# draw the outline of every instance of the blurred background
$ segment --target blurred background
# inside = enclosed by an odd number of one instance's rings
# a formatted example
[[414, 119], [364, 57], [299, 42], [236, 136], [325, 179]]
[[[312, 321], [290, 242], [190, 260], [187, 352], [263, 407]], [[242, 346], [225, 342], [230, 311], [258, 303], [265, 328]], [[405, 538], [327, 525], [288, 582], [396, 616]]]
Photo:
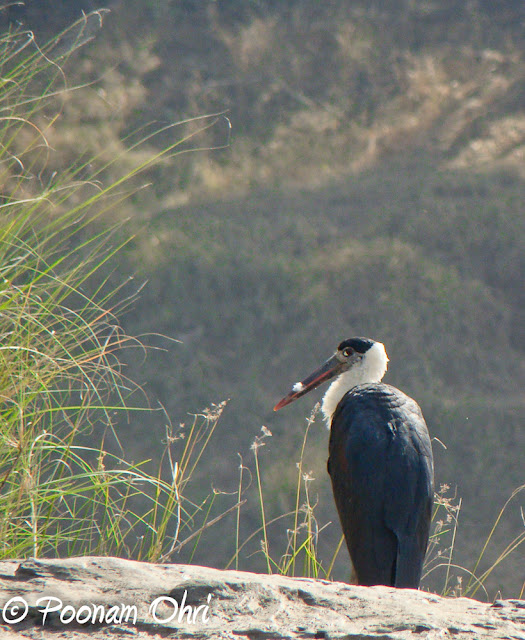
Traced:
[[[341, 340], [358, 334], [384, 342], [391, 362], [385, 379], [414, 397], [421, 405], [434, 441], [437, 489], [446, 483], [449, 498], [461, 499], [454, 561], [471, 569], [505, 501], [524, 481], [525, 215], [525, 7], [522, 1], [447, 1], [181, 0], [124, 0], [112, 2], [35, 0], [3, 10], [2, 27], [22, 25], [44, 41], [86, 12], [107, 7], [101, 31], [78, 54], [67, 72], [68, 85], [84, 87], [65, 96], [61, 116], [50, 130], [51, 155], [45, 171], [58, 171], [82, 157], [96, 157], [101, 165], [150, 129], [182, 122], [128, 155], [130, 164], [151, 156], [176, 137], [181, 153], [142, 175], [133, 196], [111, 213], [111, 222], [126, 221], [119, 233], [132, 237], [107, 276], [134, 291], [145, 283], [138, 300], [122, 319], [125, 329], [153, 347], [124, 354], [127, 375], [141, 383], [152, 406], [164, 408], [151, 414], [131, 414], [118, 433], [127, 453], [134, 459], [158, 459], [165, 446], [167, 421], [177, 429], [213, 404], [228, 401], [197, 473], [197, 496], [214, 490], [235, 503], [240, 460], [251, 465], [251, 446], [265, 425], [272, 433], [259, 450], [267, 519], [294, 508], [297, 468], [307, 419], [322, 389], [274, 415], [272, 408], [293, 384], [330, 355]], [[326, 470], [328, 433], [319, 416], [310, 429], [304, 464], [321, 531], [318, 555], [328, 563], [341, 533]], [[233, 514], [208, 530], [192, 561], [223, 568], [235, 550]], [[482, 563], [488, 567], [524, 528], [523, 492], [507, 508]], [[525, 554], [519, 551], [490, 574], [489, 593], [516, 597], [525, 579]], [[246, 536], [260, 525], [260, 507], [254, 494], [243, 507], [242, 526]], [[243, 552], [240, 569], [265, 570], [258, 536]], [[347, 580], [348, 563], [344, 549], [338, 557], [333, 577]], [[287, 532], [279, 525], [270, 529], [270, 548], [281, 544]], [[437, 571], [423, 580], [423, 586], [440, 590]], [[89, 23], [81, 38], [91, 39]]]

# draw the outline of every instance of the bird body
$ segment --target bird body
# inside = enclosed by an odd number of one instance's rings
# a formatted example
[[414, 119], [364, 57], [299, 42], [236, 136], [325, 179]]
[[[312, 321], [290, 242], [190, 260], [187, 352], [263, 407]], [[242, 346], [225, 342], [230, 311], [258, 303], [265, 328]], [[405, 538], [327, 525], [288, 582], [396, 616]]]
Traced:
[[430, 438], [420, 409], [416, 402], [394, 387], [380, 383], [356, 385], [342, 397], [331, 419], [328, 468], [332, 483], [334, 497], [353, 566], [354, 579], [361, 585], [383, 585], [418, 588], [428, 541], [433, 495], [433, 468]]
[[280, 409], [325, 381], [335, 378], [323, 398], [322, 409], [330, 429], [328, 470], [331, 478], [334, 497], [353, 567], [353, 581], [361, 585], [383, 585], [418, 588], [428, 541], [433, 497], [433, 462], [430, 438], [421, 410], [416, 402], [398, 389], [380, 382], [386, 370], [388, 360], [383, 344], [366, 338], [352, 338], [341, 343], [336, 352], [327, 362], [300, 383], [296, 383], [291, 391], [274, 409]]

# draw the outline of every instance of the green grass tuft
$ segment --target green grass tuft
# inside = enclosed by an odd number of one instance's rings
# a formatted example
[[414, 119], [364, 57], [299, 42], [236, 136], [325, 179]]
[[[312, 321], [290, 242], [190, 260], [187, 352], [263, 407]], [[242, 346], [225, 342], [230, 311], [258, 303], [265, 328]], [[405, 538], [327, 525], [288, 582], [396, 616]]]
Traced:
[[[125, 376], [119, 357], [124, 348], [143, 348], [139, 340], [124, 334], [117, 316], [134, 300], [136, 293], [125, 296], [123, 286], [110, 286], [107, 268], [126, 241], [117, 239], [119, 225], [103, 226], [99, 220], [139, 187], [135, 179], [143, 170], [176, 153], [185, 139], [179, 139], [154, 152], [143, 151], [138, 164], [110, 183], [103, 182], [109, 165], [118, 166], [120, 156], [101, 164], [99, 158], [81, 159], [62, 172], [51, 171], [53, 151], [48, 142], [48, 133], [59, 119], [68, 94], [81, 88], [69, 88], [64, 67], [79, 47], [89, 41], [93, 23], [100, 22], [104, 12], [92, 12], [40, 48], [30, 32], [9, 32], [0, 38], [0, 178], [4, 186], [0, 206], [0, 541], [0, 557], [108, 554], [158, 561], [174, 550], [185, 527], [199, 523], [203, 505], [195, 505], [183, 495], [221, 412], [196, 417], [177, 461], [171, 451], [176, 438], [168, 437], [164, 456], [153, 475], [146, 470], [147, 461], [134, 463], [127, 461], [115, 425], [129, 411], [152, 411], [139, 387]], [[128, 144], [129, 153], [147, 145], [158, 129]], [[208, 127], [213, 120], [203, 118], [201, 126]]]

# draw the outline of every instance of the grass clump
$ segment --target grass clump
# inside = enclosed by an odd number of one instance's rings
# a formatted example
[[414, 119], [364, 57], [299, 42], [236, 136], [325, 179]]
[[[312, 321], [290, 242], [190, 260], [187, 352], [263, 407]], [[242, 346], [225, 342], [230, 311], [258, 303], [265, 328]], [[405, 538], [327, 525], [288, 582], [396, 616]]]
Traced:
[[[122, 348], [143, 346], [123, 332], [117, 317], [137, 294], [125, 295], [123, 287], [109, 285], [108, 266], [124, 243], [119, 240], [118, 226], [106, 227], [95, 221], [137, 189], [136, 175], [174, 153], [183, 140], [177, 140], [154, 152], [141, 152], [139, 164], [107, 185], [102, 181], [108, 166], [118, 167], [118, 156], [97, 167], [97, 158], [81, 159], [63, 171], [54, 171], [48, 135], [60, 120], [64, 96], [81, 87], [68, 88], [64, 68], [77, 49], [90, 40], [104, 13], [94, 11], [41, 48], [30, 32], [11, 31], [0, 37], [0, 179], [3, 186], [0, 211], [0, 558], [30, 556], [110, 554], [158, 561], [176, 547], [179, 534], [189, 520], [195, 525], [203, 509], [183, 496], [197, 462], [217, 422], [219, 412], [196, 417], [179, 461], [172, 454], [173, 439], [166, 441], [166, 454], [153, 475], [146, 470], [146, 462], [127, 462], [115, 424], [130, 411], [150, 411], [141, 389], [125, 376], [119, 358]], [[154, 134], [144, 134], [138, 142], [128, 141], [130, 152], [145, 146]]]

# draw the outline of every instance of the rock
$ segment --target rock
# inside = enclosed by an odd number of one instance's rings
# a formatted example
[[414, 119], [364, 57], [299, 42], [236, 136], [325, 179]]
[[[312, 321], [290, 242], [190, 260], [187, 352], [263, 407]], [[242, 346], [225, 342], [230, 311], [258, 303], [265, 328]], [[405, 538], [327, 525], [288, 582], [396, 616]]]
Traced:
[[0, 561], [0, 638], [62, 639], [89, 638], [110, 640], [116, 638], [155, 640], [168, 637], [180, 639], [226, 639], [245, 640], [322, 639], [427, 640], [450, 638], [457, 640], [511, 639], [525, 640], [525, 601], [509, 600], [487, 604], [465, 598], [450, 599], [417, 590], [400, 590], [384, 587], [361, 587], [321, 580], [290, 578], [183, 565], [158, 565], [106, 557], [83, 557], [59, 560]]

